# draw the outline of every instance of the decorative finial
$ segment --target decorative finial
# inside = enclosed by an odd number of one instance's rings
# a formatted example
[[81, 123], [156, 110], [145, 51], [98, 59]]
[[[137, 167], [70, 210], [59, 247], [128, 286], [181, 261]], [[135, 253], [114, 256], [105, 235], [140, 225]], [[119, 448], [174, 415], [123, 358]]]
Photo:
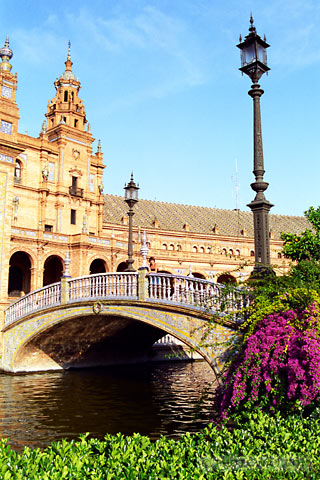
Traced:
[[68, 50], [67, 59], [65, 63], [66, 67], [66, 72], [71, 72], [72, 74], [71, 70], [71, 66], [72, 68], [73, 62], [71, 60], [71, 56], [70, 51], [71, 43], [69, 40], [68, 45]]
[[71, 43], [69, 39], [68, 46], [68, 51], [67, 60], [71, 60], [71, 55], [70, 53]]
[[240, 33], [239, 39], [239, 43], [243, 42], [242, 41], [242, 36]]
[[251, 32], [255, 32], [256, 30], [256, 29], [254, 25], [254, 20], [251, 12], [250, 15], [250, 26], [249, 31]]
[[147, 261], [147, 257], [149, 250], [148, 245], [147, 247], [146, 231], [143, 231], [142, 241], [142, 245], [140, 249], [140, 250], [143, 260], [142, 264], [142, 268], [148, 269]]
[[2, 70], [11, 71], [12, 67], [12, 66], [9, 62], [13, 55], [13, 53], [9, 46], [9, 39], [7, 35], [5, 42], [4, 47], [0, 49], [0, 56], [2, 60], [0, 64], [0, 70]]
[[97, 152], [100, 153], [101, 153], [101, 141], [99, 138], [98, 143]]
[[64, 277], [70, 277], [69, 268], [71, 262], [70, 257], [69, 251], [67, 251], [65, 258], [65, 268]]
[[90, 123], [88, 123], [87, 126], [87, 132], [90, 133], [91, 131]]

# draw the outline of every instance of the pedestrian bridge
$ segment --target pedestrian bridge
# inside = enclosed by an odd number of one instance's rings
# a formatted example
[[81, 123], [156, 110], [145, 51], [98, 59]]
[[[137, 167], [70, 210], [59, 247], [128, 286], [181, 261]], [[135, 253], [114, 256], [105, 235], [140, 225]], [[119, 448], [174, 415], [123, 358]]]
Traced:
[[248, 299], [240, 290], [227, 293], [226, 286], [189, 276], [148, 273], [144, 268], [138, 272], [104, 273], [75, 278], [63, 277], [61, 281], [32, 292], [14, 302], [6, 309], [2, 338], [3, 346], [2, 369], [11, 373], [51, 370], [137, 362], [150, 360], [153, 354], [152, 345], [166, 334], [170, 334], [200, 354], [217, 373], [225, 360], [228, 342], [237, 335], [240, 320], [235, 313], [232, 317], [226, 314], [244, 307]]

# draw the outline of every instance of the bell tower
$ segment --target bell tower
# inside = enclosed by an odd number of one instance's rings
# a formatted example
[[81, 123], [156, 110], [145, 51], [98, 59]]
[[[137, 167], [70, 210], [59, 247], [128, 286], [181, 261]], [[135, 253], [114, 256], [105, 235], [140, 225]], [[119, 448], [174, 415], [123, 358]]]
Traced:
[[1, 60], [0, 67], [0, 133], [5, 134], [8, 140], [13, 141], [17, 141], [19, 110], [16, 101], [17, 79], [17, 74], [11, 73], [12, 66], [10, 63], [13, 53], [9, 46], [9, 40], [7, 35], [4, 47], [0, 49], [0, 56]]
[[81, 132], [85, 132], [85, 124], [87, 123], [84, 106], [78, 95], [81, 87], [79, 80], [75, 76], [71, 69], [72, 65], [70, 50], [70, 43], [69, 41], [67, 59], [65, 63], [66, 68], [62, 75], [54, 83], [56, 90], [56, 96], [48, 104], [48, 110], [46, 115], [47, 119], [47, 131], [49, 138], [53, 132], [57, 133], [57, 127], [64, 125], [76, 129]]

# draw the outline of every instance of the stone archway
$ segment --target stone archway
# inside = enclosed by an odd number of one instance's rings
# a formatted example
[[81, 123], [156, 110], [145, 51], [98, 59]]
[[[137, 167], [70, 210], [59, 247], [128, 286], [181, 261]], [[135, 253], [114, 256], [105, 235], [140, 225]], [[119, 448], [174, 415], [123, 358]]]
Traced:
[[200, 273], [196, 272], [192, 272], [192, 275], [193, 277], [205, 280], [206, 279], [204, 275]]
[[107, 272], [106, 268], [105, 261], [101, 259], [96, 259], [92, 261], [90, 265], [90, 275]]
[[228, 284], [236, 284], [236, 279], [230, 274], [222, 274], [217, 278], [217, 282], [219, 283]]
[[63, 270], [64, 268], [62, 260], [58, 256], [52, 255], [47, 258], [44, 264], [43, 281], [43, 286], [45, 286], [49, 285], [53, 283], [59, 282], [63, 274]]
[[13, 254], [10, 259], [9, 266], [8, 296], [13, 297], [19, 297], [30, 292], [31, 284], [31, 261], [29, 255], [24, 252], [20, 251]]
[[121, 262], [118, 266], [116, 271], [118, 272], [122, 272], [126, 271], [126, 270], [128, 266], [127, 262], [125, 261], [126, 262]]

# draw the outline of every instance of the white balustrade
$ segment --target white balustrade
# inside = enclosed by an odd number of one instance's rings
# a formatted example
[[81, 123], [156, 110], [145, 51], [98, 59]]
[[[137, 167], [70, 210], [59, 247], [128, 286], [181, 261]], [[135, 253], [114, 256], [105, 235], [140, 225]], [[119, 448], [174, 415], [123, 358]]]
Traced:
[[[239, 290], [228, 290], [224, 285], [211, 282], [193, 277], [151, 273], [146, 276], [148, 288], [148, 299], [152, 301], [185, 305], [208, 311], [229, 313], [248, 305], [248, 296]], [[66, 298], [69, 303], [86, 300], [119, 298], [139, 300], [138, 283], [138, 272], [120, 272], [118, 273], [105, 273], [72, 278], [66, 282], [68, 290]], [[61, 303], [61, 286], [60, 282], [42, 288], [28, 294], [10, 305], [5, 312], [5, 327], [29, 314]]]
[[226, 286], [222, 284], [213, 283], [199, 278], [184, 276], [179, 276], [168, 274], [156, 274], [152, 273], [148, 275], [148, 287], [149, 299], [175, 303], [197, 307], [207, 310], [214, 311], [221, 311], [228, 313], [241, 308], [248, 304], [248, 298], [239, 290], [228, 290]]
[[60, 304], [61, 296], [61, 287], [60, 282], [41, 288], [26, 295], [13, 303], [6, 309], [5, 314], [5, 327], [25, 316], [36, 311], [46, 308], [58, 305]]
[[126, 272], [120, 273], [111, 273], [97, 274], [71, 279], [69, 282], [69, 301], [75, 301], [84, 299], [101, 298], [111, 298], [124, 297], [137, 299], [138, 297], [137, 285], [138, 285], [136, 273]]

